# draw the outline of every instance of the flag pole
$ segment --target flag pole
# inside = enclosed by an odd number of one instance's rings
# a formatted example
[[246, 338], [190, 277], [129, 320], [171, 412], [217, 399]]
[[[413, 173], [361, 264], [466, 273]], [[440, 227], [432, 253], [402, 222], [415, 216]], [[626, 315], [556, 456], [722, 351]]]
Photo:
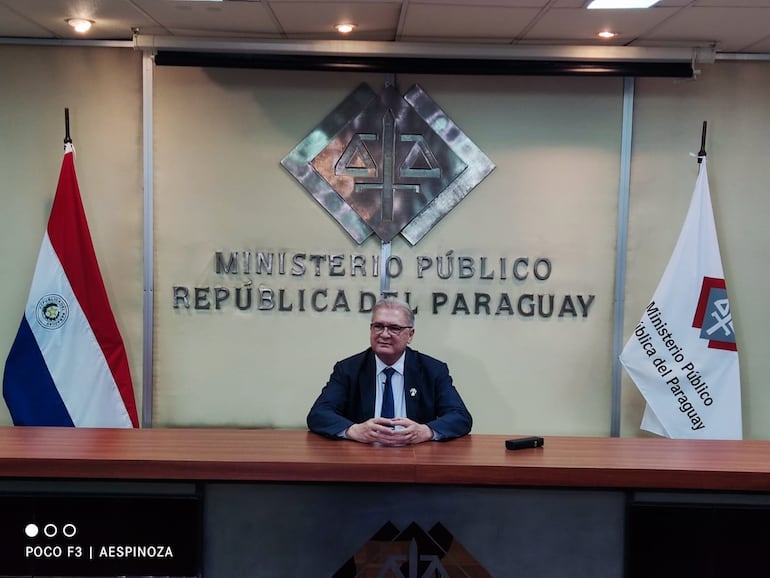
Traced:
[[699, 151], [697, 156], [697, 160], [698, 164], [701, 164], [703, 159], [706, 157], [706, 151], [705, 146], [707, 130], [707, 121], [703, 121], [702, 130], [701, 143], [701, 147]]
[[64, 143], [65, 145], [72, 142], [70, 135], [69, 111], [69, 107], [65, 107], [65, 134]]

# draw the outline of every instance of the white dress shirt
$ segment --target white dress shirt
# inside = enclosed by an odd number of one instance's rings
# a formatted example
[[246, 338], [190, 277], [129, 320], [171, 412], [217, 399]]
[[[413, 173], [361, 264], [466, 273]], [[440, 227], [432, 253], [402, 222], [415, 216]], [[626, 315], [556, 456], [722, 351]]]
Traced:
[[384, 386], [386, 376], [383, 370], [388, 367], [392, 367], [395, 371], [391, 377], [391, 382], [394, 404], [394, 417], [407, 417], [404, 390], [404, 371], [405, 351], [400, 358], [393, 364], [388, 366], [375, 355], [376, 365], [376, 386], [375, 417], [380, 417], [382, 405]]

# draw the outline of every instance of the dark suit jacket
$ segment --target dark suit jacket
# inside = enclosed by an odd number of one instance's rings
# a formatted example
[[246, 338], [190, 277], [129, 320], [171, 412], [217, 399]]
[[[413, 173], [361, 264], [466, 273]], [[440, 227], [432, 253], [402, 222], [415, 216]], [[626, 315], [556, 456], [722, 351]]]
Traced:
[[[407, 347], [404, 367], [404, 383], [407, 417], [417, 422], [426, 424], [445, 439], [460, 437], [470, 432], [473, 420], [454, 386], [446, 363]], [[329, 380], [307, 416], [307, 425], [311, 431], [333, 438], [353, 424], [362, 422], [374, 417], [376, 393], [376, 365], [374, 352], [370, 349], [336, 363]]]

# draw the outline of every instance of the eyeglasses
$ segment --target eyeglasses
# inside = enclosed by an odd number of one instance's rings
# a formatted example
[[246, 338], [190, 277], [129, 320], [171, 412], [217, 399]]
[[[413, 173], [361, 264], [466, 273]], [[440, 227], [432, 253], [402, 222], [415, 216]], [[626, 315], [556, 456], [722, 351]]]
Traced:
[[374, 333], [379, 334], [383, 333], [387, 329], [391, 335], [397, 336], [400, 335], [403, 330], [412, 328], [414, 326], [403, 326], [392, 324], [384, 324], [375, 322], [370, 324], [370, 328]]

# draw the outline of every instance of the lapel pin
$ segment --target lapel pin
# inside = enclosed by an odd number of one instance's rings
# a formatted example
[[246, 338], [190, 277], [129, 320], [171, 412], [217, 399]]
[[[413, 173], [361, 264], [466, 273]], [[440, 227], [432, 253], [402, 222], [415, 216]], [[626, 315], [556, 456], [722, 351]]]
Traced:
[[410, 395], [412, 398], [416, 397], [417, 393], [417, 392], [416, 388], [411, 388], [410, 391]]

